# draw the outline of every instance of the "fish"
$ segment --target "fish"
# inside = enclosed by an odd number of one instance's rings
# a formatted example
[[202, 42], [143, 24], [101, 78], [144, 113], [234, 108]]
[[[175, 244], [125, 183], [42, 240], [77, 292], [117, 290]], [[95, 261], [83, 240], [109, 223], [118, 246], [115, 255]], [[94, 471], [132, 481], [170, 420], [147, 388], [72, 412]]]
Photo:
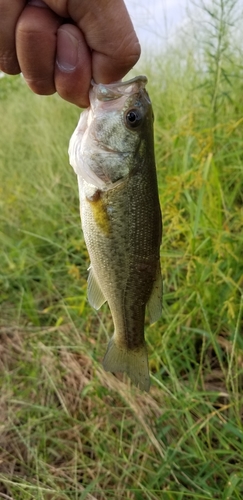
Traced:
[[146, 89], [147, 77], [142, 75], [129, 80], [106, 84], [92, 82], [90, 93], [90, 107], [83, 111], [69, 144], [69, 161], [77, 176], [80, 201], [80, 212], [83, 233], [90, 259], [89, 273], [87, 283], [87, 293], [89, 304], [98, 311], [106, 301], [109, 305], [114, 325], [114, 333], [108, 344], [107, 350], [103, 360], [104, 369], [113, 373], [125, 372], [136, 386], [145, 391], [149, 391], [150, 380], [147, 350], [144, 335], [145, 312], [147, 308], [150, 323], [157, 321], [162, 314], [162, 280], [160, 262], [160, 248], [162, 236], [162, 219], [159, 199], [154, 148], [152, 104]]

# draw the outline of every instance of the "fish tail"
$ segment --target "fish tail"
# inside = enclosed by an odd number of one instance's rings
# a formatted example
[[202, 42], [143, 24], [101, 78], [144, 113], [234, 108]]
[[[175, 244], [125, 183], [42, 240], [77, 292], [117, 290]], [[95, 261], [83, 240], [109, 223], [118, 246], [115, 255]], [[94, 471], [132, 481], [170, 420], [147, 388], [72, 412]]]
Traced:
[[139, 349], [135, 350], [121, 348], [116, 342], [114, 335], [110, 341], [108, 345], [107, 350], [103, 362], [103, 366], [105, 371], [116, 372], [126, 372], [132, 382], [142, 390], [149, 392], [150, 382], [147, 351], [145, 345], [142, 345]]

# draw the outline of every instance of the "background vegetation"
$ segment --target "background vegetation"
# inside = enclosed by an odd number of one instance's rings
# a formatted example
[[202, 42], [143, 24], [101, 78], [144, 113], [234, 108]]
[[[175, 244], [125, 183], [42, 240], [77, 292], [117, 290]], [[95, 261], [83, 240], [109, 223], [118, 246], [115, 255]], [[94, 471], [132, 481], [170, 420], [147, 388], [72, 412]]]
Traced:
[[69, 139], [81, 112], [56, 97], [37, 97], [29, 91], [20, 77], [5, 77], [0, 80], [0, 379], [0, 498], [18, 500], [87, 500], [126, 499], [142, 500], [221, 499], [242, 499], [243, 493], [243, 386], [243, 348], [242, 297], [243, 275], [243, 122], [242, 56], [231, 32], [234, 19], [233, 1], [214, 1], [215, 9], [203, 9], [202, 29], [167, 48], [165, 53], [148, 64], [145, 57], [138, 70], [149, 75], [149, 90], [155, 113], [155, 144], [160, 195], [164, 224], [161, 258], [164, 281], [164, 312], [160, 321], [146, 330], [152, 380], [151, 394], [144, 394], [124, 381], [104, 372], [100, 363], [113, 328], [110, 312], [105, 305], [97, 314], [86, 301], [86, 281], [89, 262], [80, 227], [76, 177], [68, 163], [67, 151]]

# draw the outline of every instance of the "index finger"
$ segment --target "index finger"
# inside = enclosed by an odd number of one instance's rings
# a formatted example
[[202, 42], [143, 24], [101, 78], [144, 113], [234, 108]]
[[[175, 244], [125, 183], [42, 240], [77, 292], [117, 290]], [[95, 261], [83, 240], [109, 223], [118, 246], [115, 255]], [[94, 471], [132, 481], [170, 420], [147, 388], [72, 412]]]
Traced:
[[69, 2], [69, 13], [84, 34], [88, 45], [92, 50], [92, 76], [96, 82], [109, 83], [113, 81], [121, 79], [136, 63], [140, 56], [141, 51], [139, 42], [129, 15], [123, 0], [82, 0], [77, 8], [77, 2]]
[[18, 74], [20, 70], [16, 53], [15, 40], [15, 32], [16, 26], [18, 19], [26, 4], [26, 0], [11, 0], [11, 2], [8, 0], [1, 0], [0, 7], [1, 5], [0, 28], [0, 69], [4, 72], [11, 74]]
[[140, 56], [140, 45], [131, 20], [123, 0], [84, 0], [80, 1], [74, 0], [45, 0], [45, 3], [58, 15], [71, 18], [84, 35], [87, 44], [92, 50], [92, 76], [96, 82], [110, 83], [110, 82], [121, 79], [136, 63]]

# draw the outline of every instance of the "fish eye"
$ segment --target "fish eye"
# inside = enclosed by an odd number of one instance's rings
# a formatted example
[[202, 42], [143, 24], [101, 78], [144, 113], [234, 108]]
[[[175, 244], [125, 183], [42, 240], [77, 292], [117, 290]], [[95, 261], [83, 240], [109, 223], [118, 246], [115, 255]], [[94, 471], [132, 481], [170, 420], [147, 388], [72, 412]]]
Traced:
[[126, 124], [129, 128], [135, 129], [136, 128], [141, 124], [143, 117], [140, 110], [133, 108], [135, 109], [130, 109], [126, 114], [125, 118]]

